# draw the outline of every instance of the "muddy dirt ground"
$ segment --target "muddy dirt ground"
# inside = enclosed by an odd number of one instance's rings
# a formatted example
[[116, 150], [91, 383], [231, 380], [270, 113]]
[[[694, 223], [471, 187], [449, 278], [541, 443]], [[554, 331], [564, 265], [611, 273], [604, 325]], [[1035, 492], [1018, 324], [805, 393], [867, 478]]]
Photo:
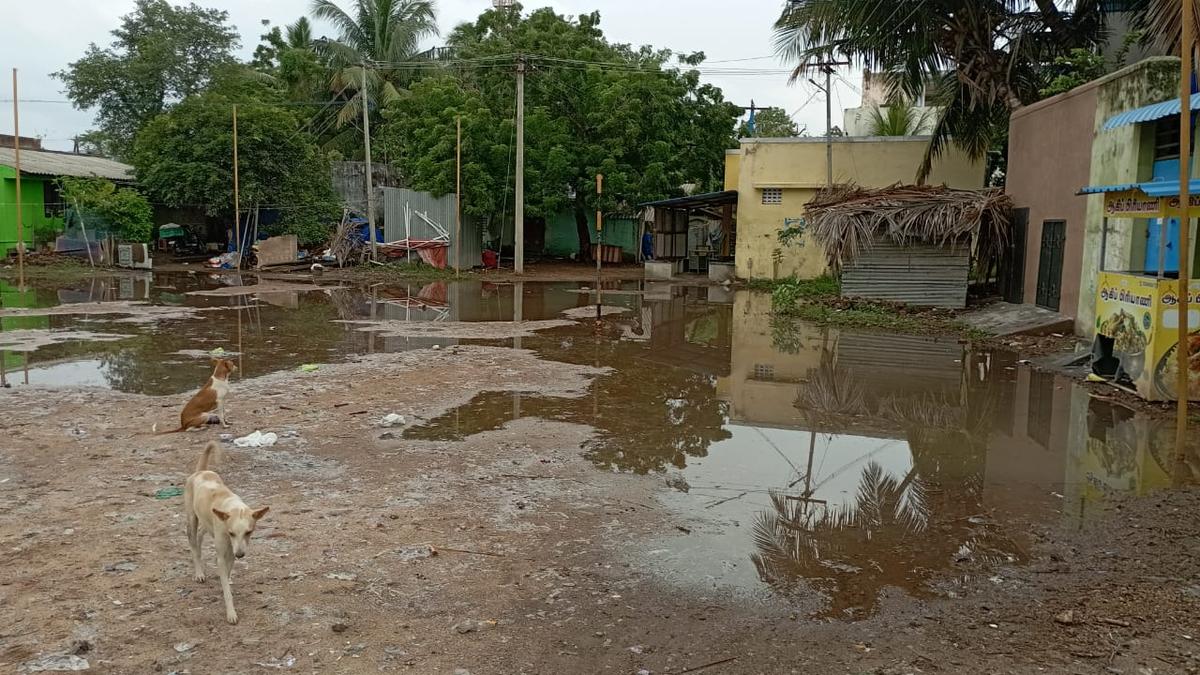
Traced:
[[233, 579], [240, 624], [226, 625], [210, 545], [208, 582], [192, 581], [179, 499], [168, 489], [181, 485], [204, 443], [226, 430], [148, 436], [150, 424], [173, 422], [186, 396], [150, 397], [95, 390], [16, 389], [0, 392], [0, 612], [0, 672], [28, 671], [50, 655], [101, 673], [791, 673], [1196, 673], [1200, 665], [1200, 493], [1183, 489], [1119, 502], [1081, 532], [1034, 527], [1025, 565], [978, 570], [969, 559], [937, 581], [944, 597], [920, 600], [889, 593], [876, 616], [856, 623], [812, 618], [807, 604], [753, 603], [721, 591], [697, 592], [666, 585], [629, 553], [642, 538], [684, 537], [704, 523], [680, 522], [661, 508], [662, 477], [600, 472], [579, 453], [592, 431], [587, 426], [525, 419], [456, 441], [405, 440], [402, 427], [382, 428], [381, 417], [398, 412], [409, 426], [453, 410], [482, 391], [503, 390], [566, 397], [585, 396], [598, 369], [542, 360], [531, 352], [497, 347], [460, 347], [371, 356], [305, 373], [290, 371], [237, 382], [229, 410], [232, 434], [272, 430], [281, 437], [273, 448], [240, 449], [227, 442], [222, 476], [252, 506], [271, 505]]

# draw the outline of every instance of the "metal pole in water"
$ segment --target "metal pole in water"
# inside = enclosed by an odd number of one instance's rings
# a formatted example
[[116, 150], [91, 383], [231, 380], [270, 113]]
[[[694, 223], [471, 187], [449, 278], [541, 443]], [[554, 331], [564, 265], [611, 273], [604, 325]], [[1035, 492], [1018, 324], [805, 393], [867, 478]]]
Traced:
[[596, 224], [596, 238], [597, 242], [594, 251], [596, 267], [596, 321], [601, 320], [602, 310], [601, 270], [602, 252], [602, 210], [600, 200], [602, 193], [602, 188], [603, 174], [597, 174], [596, 179], [597, 201]]
[[1180, 93], [1181, 113], [1180, 118], [1180, 229], [1178, 255], [1178, 341], [1176, 346], [1177, 368], [1177, 387], [1176, 452], [1178, 462], [1185, 459], [1190, 386], [1189, 294], [1191, 245], [1190, 240], [1191, 214], [1190, 203], [1191, 143], [1192, 138], [1190, 98], [1193, 67], [1193, 42], [1194, 0], [1182, 0], [1182, 31], [1180, 48], [1181, 66]]

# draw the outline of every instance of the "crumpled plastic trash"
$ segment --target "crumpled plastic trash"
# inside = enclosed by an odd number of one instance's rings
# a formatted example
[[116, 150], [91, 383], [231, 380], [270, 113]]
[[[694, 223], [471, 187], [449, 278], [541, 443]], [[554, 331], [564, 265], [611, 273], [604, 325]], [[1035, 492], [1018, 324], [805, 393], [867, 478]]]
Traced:
[[320, 366], [317, 364], [302, 364], [298, 369], [303, 372], [312, 372], [318, 370]]
[[380, 422], [380, 426], [385, 427], [392, 427], [402, 425], [406, 423], [406, 420], [404, 416], [394, 413], [390, 413], [382, 418]]
[[1091, 382], [1105, 382], [1106, 380], [1102, 377], [1094, 373], [1089, 373], [1086, 378], [1086, 381]]
[[159, 489], [155, 493], [155, 498], [160, 500], [167, 499], [182, 495], [184, 491], [182, 487], [174, 486]]
[[241, 448], [250, 447], [268, 447], [274, 445], [278, 439], [277, 433], [269, 432], [264, 433], [256, 430], [254, 432], [246, 436], [234, 439], [234, 445]]
[[26, 672], [68, 672], [88, 670], [91, 666], [86, 659], [72, 654], [55, 654], [24, 663], [20, 669]]
[[219, 346], [210, 351], [210, 356], [222, 356], [226, 354], [226, 352], [223, 348]]

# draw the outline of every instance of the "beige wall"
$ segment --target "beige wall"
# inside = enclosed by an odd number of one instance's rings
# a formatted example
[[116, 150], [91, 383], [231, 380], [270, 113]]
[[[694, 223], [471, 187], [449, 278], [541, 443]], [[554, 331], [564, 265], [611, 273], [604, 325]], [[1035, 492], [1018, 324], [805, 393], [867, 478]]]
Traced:
[[726, 151], [725, 160], [723, 190], [737, 190], [741, 163], [741, 149], [731, 149]]
[[1089, 181], [1097, 88], [1085, 86], [1017, 111], [1010, 118], [1009, 157], [1006, 190], [1018, 209], [1028, 209], [1028, 228], [1024, 254], [1023, 303], [1035, 303], [1040, 262], [1043, 223], [1050, 220], [1062, 220], [1066, 222], [1060, 303], [1052, 309], [1074, 316], [1079, 297], [1082, 251], [1087, 211], [1087, 198], [1073, 195]]
[[[802, 278], [816, 277], [828, 271], [823, 250], [806, 235], [785, 248], [778, 240], [779, 230], [803, 218], [805, 205], [826, 182], [826, 144], [824, 138], [787, 138], [783, 139], [743, 139], [739, 157], [732, 162], [727, 154], [727, 172], [736, 166], [738, 194], [736, 272], [739, 278], [780, 278], [793, 275]], [[913, 181], [928, 142], [927, 137], [842, 137], [833, 139], [833, 174], [835, 183], [852, 182], [869, 188]], [[960, 188], [980, 188], [984, 181], [984, 163], [967, 158], [961, 151], [951, 147], [936, 164], [928, 182]], [[782, 205], [762, 205], [763, 188], [782, 188]]]

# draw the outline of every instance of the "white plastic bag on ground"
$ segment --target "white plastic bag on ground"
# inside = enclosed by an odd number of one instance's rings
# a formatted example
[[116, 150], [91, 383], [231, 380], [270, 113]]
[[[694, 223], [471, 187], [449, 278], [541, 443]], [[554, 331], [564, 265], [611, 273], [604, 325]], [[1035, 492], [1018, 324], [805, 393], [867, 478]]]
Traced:
[[404, 416], [394, 413], [390, 413], [382, 418], [380, 422], [380, 427], [391, 427], [404, 425], [406, 421]]
[[257, 430], [252, 433], [243, 437], [237, 438], [233, 441], [235, 446], [243, 448], [248, 447], [268, 447], [273, 445], [277, 442], [278, 438], [277, 434], [270, 432], [263, 433]]

